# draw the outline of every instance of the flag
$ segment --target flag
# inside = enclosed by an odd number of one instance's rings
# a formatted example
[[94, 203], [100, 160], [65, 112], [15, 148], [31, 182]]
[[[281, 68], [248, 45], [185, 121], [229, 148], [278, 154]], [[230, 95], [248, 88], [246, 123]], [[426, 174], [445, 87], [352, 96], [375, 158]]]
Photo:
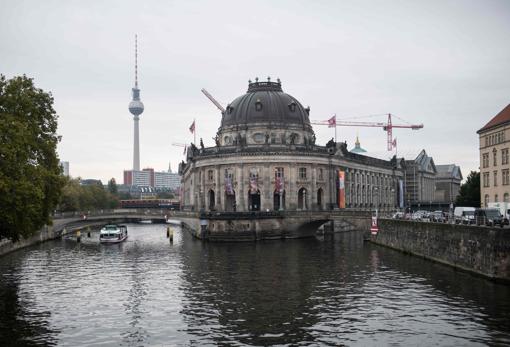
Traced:
[[188, 145], [184, 145], [184, 149], [183, 154], [184, 156], [186, 154], [187, 146]]
[[392, 142], [392, 145], [395, 149], [397, 146], [397, 139], [395, 138]]
[[189, 130], [191, 133], [195, 133], [195, 119], [189, 128]]
[[336, 127], [336, 115], [335, 115], [329, 119], [328, 119], [327, 123], [328, 121], [328, 127]]

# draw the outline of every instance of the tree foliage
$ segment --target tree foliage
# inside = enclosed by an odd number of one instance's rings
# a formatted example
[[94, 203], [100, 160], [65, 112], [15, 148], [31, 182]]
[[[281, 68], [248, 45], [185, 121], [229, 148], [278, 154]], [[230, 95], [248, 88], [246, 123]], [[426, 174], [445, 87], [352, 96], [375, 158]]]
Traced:
[[118, 198], [105, 189], [102, 185], [81, 185], [79, 179], [68, 179], [63, 189], [61, 200], [59, 206], [59, 210], [64, 212], [73, 211], [85, 211], [117, 208], [118, 204]]
[[13, 240], [32, 235], [44, 225], [51, 223], [50, 216], [59, 199], [63, 180], [56, 150], [60, 137], [56, 134], [58, 117], [53, 107], [53, 98], [50, 94], [34, 86], [33, 80], [24, 76], [7, 79], [0, 74], [0, 237], [6, 237]]
[[112, 177], [108, 182], [108, 189], [111, 194], [116, 195], [117, 195], [118, 191], [118, 189], [115, 178]]
[[465, 183], [461, 185], [459, 194], [456, 200], [456, 205], [461, 206], [480, 207], [480, 172], [471, 171]]

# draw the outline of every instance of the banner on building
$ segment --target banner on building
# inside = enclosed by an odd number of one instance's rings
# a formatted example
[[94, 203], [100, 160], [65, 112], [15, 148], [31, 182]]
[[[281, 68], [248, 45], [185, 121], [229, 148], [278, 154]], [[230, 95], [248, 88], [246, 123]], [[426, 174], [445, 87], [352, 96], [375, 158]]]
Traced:
[[250, 194], [256, 194], [258, 190], [258, 182], [257, 177], [251, 177], [250, 180]]
[[400, 179], [398, 182], [398, 188], [399, 208], [404, 208], [404, 187], [403, 180]]
[[276, 178], [275, 176], [275, 191], [282, 193], [283, 191], [283, 186], [284, 182], [283, 181], [283, 177], [281, 177], [277, 176]]
[[233, 184], [232, 186], [232, 181], [231, 177], [227, 176], [226, 178], [225, 176], [225, 191], [227, 195], [234, 195]]
[[343, 171], [338, 171], [338, 200], [339, 208], [345, 208], [345, 172]]

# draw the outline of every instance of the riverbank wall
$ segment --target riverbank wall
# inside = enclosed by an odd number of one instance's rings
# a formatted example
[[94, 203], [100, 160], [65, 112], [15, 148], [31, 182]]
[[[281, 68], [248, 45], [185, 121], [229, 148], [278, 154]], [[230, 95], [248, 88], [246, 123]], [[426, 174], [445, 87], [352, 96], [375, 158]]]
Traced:
[[436, 223], [419, 222], [403, 220], [379, 219], [379, 232], [375, 235], [371, 235], [369, 240], [374, 243], [425, 258], [498, 281], [510, 283], [510, 229]]

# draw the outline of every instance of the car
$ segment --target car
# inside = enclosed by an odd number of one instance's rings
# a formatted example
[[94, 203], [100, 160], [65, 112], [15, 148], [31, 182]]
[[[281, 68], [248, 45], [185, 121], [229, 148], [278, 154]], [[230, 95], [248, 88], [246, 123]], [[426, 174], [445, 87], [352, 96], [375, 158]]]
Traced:
[[501, 228], [509, 223], [508, 219], [503, 217], [498, 209], [494, 208], [480, 208], [475, 210], [474, 214], [474, 218], [477, 225], [494, 226], [499, 225]]
[[404, 212], [395, 212], [392, 216], [393, 219], [404, 219], [405, 217], [405, 216]]
[[445, 217], [442, 211], [435, 211], [430, 214], [430, 219], [432, 222], [436, 222], [443, 223], [445, 222]]

